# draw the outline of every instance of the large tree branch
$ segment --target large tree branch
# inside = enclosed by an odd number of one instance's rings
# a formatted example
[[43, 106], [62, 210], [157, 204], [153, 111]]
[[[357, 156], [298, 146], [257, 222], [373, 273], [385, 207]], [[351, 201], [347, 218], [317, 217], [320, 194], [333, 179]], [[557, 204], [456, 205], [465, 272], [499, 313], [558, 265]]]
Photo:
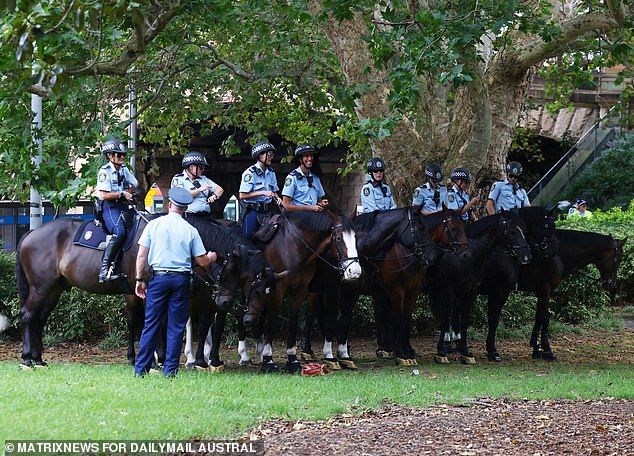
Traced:
[[144, 21], [135, 25], [135, 33], [128, 40], [124, 47], [123, 51], [117, 59], [111, 62], [96, 63], [91, 66], [82, 68], [78, 70], [68, 70], [69, 73], [80, 75], [94, 74], [107, 75], [125, 75], [130, 67], [146, 49], [148, 44], [156, 38], [167, 26], [176, 15], [179, 9], [180, 4], [180, 0], [165, 0], [153, 2], [144, 17]]

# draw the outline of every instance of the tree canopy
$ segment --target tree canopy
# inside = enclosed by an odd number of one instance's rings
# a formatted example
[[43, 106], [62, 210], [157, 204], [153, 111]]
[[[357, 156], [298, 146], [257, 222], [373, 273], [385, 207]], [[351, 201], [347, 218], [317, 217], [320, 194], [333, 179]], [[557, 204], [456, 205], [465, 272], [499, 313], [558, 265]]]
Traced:
[[[594, 68], [622, 64], [626, 78], [632, 50], [631, 17], [628, 1], [579, 0], [566, 2], [477, 0], [384, 2], [361, 0], [297, 0], [262, 2], [215, 0], [121, 0], [0, 1], [0, 118], [0, 183], [7, 194], [25, 200], [30, 183], [59, 205], [70, 206], [93, 179], [98, 161], [96, 147], [106, 134], [122, 135], [127, 125], [124, 111], [130, 87], [135, 89], [143, 141], [181, 153], [200, 126], [199, 134], [210, 133], [214, 127], [246, 130], [253, 143], [275, 130], [291, 145], [308, 140], [318, 146], [346, 140], [352, 147], [348, 158], [349, 168], [372, 153], [386, 159], [388, 176], [401, 203], [410, 201], [413, 188], [422, 182], [424, 163], [439, 162], [447, 172], [455, 166], [468, 166], [482, 187], [500, 176], [532, 77], [545, 61], [550, 75], [571, 75], [558, 80], [558, 89], [566, 89], [585, 79]], [[30, 93], [44, 96], [44, 161], [37, 171], [31, 161], [33, 145], [30, 128]], [[226, 154], [237, 151], [232, 136], [222, 145]]]

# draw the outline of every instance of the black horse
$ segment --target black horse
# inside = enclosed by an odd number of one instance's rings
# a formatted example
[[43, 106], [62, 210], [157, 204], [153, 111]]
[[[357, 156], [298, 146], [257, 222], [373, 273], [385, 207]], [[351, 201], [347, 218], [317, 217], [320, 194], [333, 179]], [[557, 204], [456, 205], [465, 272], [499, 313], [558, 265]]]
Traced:
[[526, 226], [517, 211], [502, 211], [502, 213], [483, 218], [468, 225], [467, 227], [471, 256], [462, 262], [450, 255], [444, 255], [428, 270], [428, 278], [425, 288], [429, 294], [432, 308], [440, 321], [440, 335], [437, 347], [437, 354], [433, 357], [437, 363], [449, 363], [448, 355], [455, 349], [458, 353], [462, 362], [470, 364], [475, 363], [475, 359], [469, 350], [467, 333], [470, 322], [470, 313], [476, 298], [478, 286], [484, 278], [484, 266], [490, 258], [503, 258], [515, 264], [527, 264], [531, 259], [530, 247], [525, 236]]
[[[191, 217], [187, 220], [197, 229], [206, 243], [206, 248], [218, 254], [217, 269], [212, 272], [212, 281], [206, 280], [203, 274], [195, 277], [190, 298], [190, 310], [191, 320], [188, 325], [187, 340], [185, 351], [187, 358], [186, 367], [201, 370], [220, 371], [224, 370], [224, 363], [220, 358], [219, 351], [227, 315], [231, 303], [240, 293], [245, 301], [253, 301], [255, 306], [263, 306], [268, 294], [274, 291], [276, 279], [285, 275], [284, 271], [275, 274], [264, 258], [262, 251], [246, 240], [236, 230], [214, 221], [196, 217]], [[192, 356], [191, 344], [192, 334], [190, 327], [196, 327], [198, 344], [195, 356]], [[209, 351], [205, 353], [205, 342], [212, 327]], [[218, 295], [214, 301], [214, 284], [219, 284]], [[197, 269], [198, 274], [204, 272]]]
[[[516, 289], [535, 293], [537, 297], [536, 317], [530, 340], [530, 344], [533, 349], [532, 357], [550, 361], [556, 358], [550, 345], [548, 332], [549, 320], [549, 302], [553, 292], [562, 281], [576, 271], [590, 264], [594, 264], [599, 271], [603, 288], [608, 291], [614, 290], [616, 284], [617, 272], [622, 256], [622, 248], [627, 239], [619, 240], [606, 235], [580, 231], [555, 229], [556, 242], [550, 242], [555, 246], [556, 255], [545, 255], [520, 268]], [[502, 308], [508, 297], [510, 289], [500, 289], [495, 300], [489, 296], [488, 317], [489, 326], [486, 345], [488, 359], [494, 361], [502, 360], [495, 345], [495, 336]], [[498, 279], [492, 271], [491, 281]]]
[[361, 270], [356, 253], [356, 238], [353, 225], [348, 218], [330, 211], [322, 212], [296, 211], [292, 212], [282, 212], [282, 216], [279, 220], [279, 230], [264, 248], [264, 257], [275, 271], [288, 271], [287, 275], [276, 282], [275, 291], [269, 295], [265, 307], [259, 306], [253, 301], [248, 301], [248, 308], [244, 318], [244, 325], [253, 329], [263, 317], [264, 341], [262, 371], [266, 373], [279, 371], [272, 357], [272, 342], [278, 322], [278, 317], [284, 298], [288, 303], [289, 313], [287, 347], [286, 348], [288, 361], [286, 367], [290, 373], [298, 372], [301, 367], [296, 352], [296, 333], [300, 307], [306, 297], [308, 285], [314, 274], [317, 258], [323, 258], [324, 253], [329, 249], [336, 260], [329, 265], [334, 269], [341, 272], [344, 280], [355, 280], [360, 276]]

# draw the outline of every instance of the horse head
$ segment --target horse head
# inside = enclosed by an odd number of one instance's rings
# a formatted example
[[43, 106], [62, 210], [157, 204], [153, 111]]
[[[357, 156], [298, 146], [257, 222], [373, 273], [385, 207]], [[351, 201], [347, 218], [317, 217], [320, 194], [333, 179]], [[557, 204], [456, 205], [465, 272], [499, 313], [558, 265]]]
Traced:
[[337, 258], [339, 265], [339, 270], [342, 272], [344, 281], [350, 281], [358, 279], [361, 274], [361, 268], [357, 251], [356, 239], [356, 235], [353, 224], [349, 218], [345, 216], [336, 214], [329, 210], [328, 213], [334, 224], [331, 234], [331, 247], [333, 255]]
[[[612, 249], [598, 261], [595, 264], [600, 272], [602, 288], [614, 294], [616, 290], [616, 283], [618, 268], [623, 255], [623, 246], [627, 240], [627, 237], [621, 240], [615, 239], [610, 234], [609, 238], [613, 245]], [[615, 296], [611, 294], [611, 299], [614, 304]]]
[[462, 217], [458, 211], [447, 208], [443, 202], [443, 210], [429, 215], [421, 215], [432, 240], [439, 248], [448, 252], [454, 255], [461, 260], [467, 259], [471, 257], [471, 253], [467, 237], [466, 226]]
[[540, 259], [554, 258], [557, 253], [557, 247], [558, 243], [555, 226], [556, 210], [556, 206], [551, 206], [547, 208], [539, 206], [530, 206], [519, 209], [519, 214], [524, 221], [526, 226], [526, 238], [530, 246], [533, 257]]
[[517, 258], [520, 264], [528, 264], [532, 259], [530, 248], [526, 238], [526, 226], [517, 209], [507, 211], [503, 209], [501, 211], [497, 229], [497, 236], [501, 241], [501, 245], [513, 255]]

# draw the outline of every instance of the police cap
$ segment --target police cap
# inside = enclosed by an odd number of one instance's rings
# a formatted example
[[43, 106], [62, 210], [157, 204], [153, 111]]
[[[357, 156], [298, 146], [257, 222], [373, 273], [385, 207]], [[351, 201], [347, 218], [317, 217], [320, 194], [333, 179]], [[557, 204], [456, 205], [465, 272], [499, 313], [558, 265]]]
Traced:
[[185, 208], [193, 202], [193, 197], [188, 191], [183, 188], [179, 187], [171, 188], [168, 193], [170, 202], [176, 206], [180, 208]]

